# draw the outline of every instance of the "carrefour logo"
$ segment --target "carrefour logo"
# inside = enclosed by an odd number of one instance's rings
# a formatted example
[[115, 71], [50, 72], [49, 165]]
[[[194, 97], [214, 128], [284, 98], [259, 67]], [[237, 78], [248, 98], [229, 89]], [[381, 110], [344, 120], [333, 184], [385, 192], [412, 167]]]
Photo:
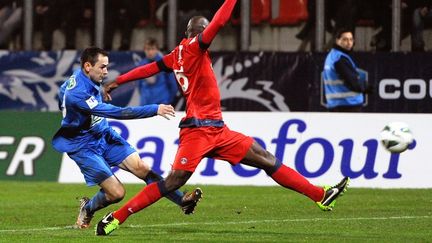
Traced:
[[432, 98], [432, 79], [427, 82], [426, 80], [422, 79], [407, 79], [403, 81], [396, 79], [382, 79], [379, 83], [379, 95], [382, 99], [389, 100], [393, 100], [403, 98], [411, 100], [419, 100], [427, 98]]
[[[339, 168], [342, 175], [354, 178], [361, 177], [367, 179], [371, 179], [379, 177], [387, 179], [396, 179], [402, 177], [402, 173], [398, 171], [400, 158], [405, 154], [392, 154], [388, 153], [387, 161], [380, 159], [380, 165], [376, 167], [378, 151], [383, 149], [376, 138], [368, 138], [361, 140], [350, 135], [340, 138], [336, 141], [330, 137], [310, 136], [310, 132], [306, 121], [302, 119], [289, 119], [280, 123], [280, 126], [271, 129], [276, 134], [269, 134], [267, 138], [253, 137], [263, 148], [272, 147], [275, 149], [271, 151], [278, 159], [282, 161], [288, 151], [294, 155], [294, 168], [303, 175], [309, 178], [316, 178], [324, 175], [329, 172], [331, 167], [335, 167]], [[177, 134], [173, 134], [173, 138], [164, 138], [156, 136], [146, 136], [144, 135], [131, 145], [138, 149], [139, 155], [144, 158], [153, 160], [152, 168], [156, 173], [165, 174], [163, 168], [168, 168], [161, 163], [169, 163], [173, 158], [167, 158], [163, 159], [164, 149], [170, 149], [177, 150], [176, 146], [171, 146], [178, 144]], [[257, 175], [261, 170], [241, 165], [237, 165], [232, 167], [233, 172], [240, 177], [252, 177]], [[202, 176], [211, 177], [219, 175], [215, 165], [215, 160], [210, 158], [202, 161], [206, 166], [198, 173]], [[124, 123], [117, 121], [111, 121], [110, 124], [119, 132], [122, 137], [128, 140], [130, 133], [133, 129], [129, 129]], [[317, 160], [313, 161], [313, 168], [311, 168], [311, 162], [307, 158], [314, 154], [318, 148], [321, 152]], [[363, 161], [359, 161], [359, 157], [353, 156], [362, 152]], [[417, 146], [415, 141], [408, 149], [413, 150]], [[150, 152], [147, 150], [143, 152], [146, 147], [155, 148]], [[296, 148], [293, 153], [292, 147]], [[382, 168], [377, 171], [377, 167]]]

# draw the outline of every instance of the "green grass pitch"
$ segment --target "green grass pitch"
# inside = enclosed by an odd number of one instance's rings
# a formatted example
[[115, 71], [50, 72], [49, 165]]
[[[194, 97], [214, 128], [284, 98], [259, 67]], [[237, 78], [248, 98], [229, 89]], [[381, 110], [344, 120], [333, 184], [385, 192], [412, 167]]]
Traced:
[[[333, 212], [323, 212], [307, 198], [292, 191], [277, 187], [225, 186], [213, 186], [201, 185], [205, 195], [194, 215], [183, 215], [179, 208], [164, 198], [155, 204], [132, 216], [117, 230], [107, 237], [95, 237], [93, 226], [89, 229], [81, 230], [71, 228], [78, 212], [78, 201], [74, 198], [85, 195], [90, 196], [94, 194], [97, 188], [89, 188], [81, 184], [67, 184], [32, 182], [11, 182], [1, 181], [0, 186], [0, 242], [221, 242], [432, 242], [432, 189], [397, 189], [387, 190], [350, 188], [345, 195], [338, 200]], [[97, 212], [93, 221], [93, 225], [99, 221], [106, 212], [115, 210], [141, 189], [142, 185], [126, 185], [127, 195], [122, 202]], [[195, 186], [187, 185], [185, 189], [191, 189]]]

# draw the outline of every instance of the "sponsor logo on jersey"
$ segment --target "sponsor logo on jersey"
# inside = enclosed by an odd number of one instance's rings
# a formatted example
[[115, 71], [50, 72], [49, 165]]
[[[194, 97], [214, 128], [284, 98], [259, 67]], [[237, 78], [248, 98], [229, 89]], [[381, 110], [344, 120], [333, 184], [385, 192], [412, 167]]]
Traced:
[[90, 109], [92, 109], [98, 105], [98, 102], [94, 96], [91, 96], [90, 98], [86, 100], [86, 102]]
[[103, 120], [103, 118], [98, 116], [92, 115], [91, 118], [91, 127], [92, 127]]
[[68, 82], [68, 84], [66, 89], [68, 90], [72, 89], [76, 86], [76, 82], [74, 74], [73, 76], [71, 76]]

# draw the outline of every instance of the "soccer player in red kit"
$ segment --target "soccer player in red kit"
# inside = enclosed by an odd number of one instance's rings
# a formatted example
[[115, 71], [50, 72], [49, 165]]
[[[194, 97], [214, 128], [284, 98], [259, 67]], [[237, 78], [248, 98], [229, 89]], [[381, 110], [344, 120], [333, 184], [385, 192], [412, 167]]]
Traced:
[[[331, 211], [335, 203], [335, 199], [345, 192], [349, 183], [349, 178], [345, 177], [336, 185], [332, 187], [320, 187], [313, 185], [299, 173], [286, 166], [270, 153], [262, 148], [253, 138], [231, 130], [227, 127], [222, 118], [220, 103], [220, 95], [215, 76], [212, 69], [208, 48], [218, 32], [229, 19], [237, 0], [226, 0], [209, 23], [205, 17], [197, 16], [190, 19], [186, 32], [187, 37], [169, 54], [165, 55], [162, 60], [138, 67], [120, 76], [113, 82], [105, 85], [106, 97], [110, 99], [108, 92], [119, 85], [131, 81], [149, 77], [161, 71], [173, 71], [186, 100], [186, 116], [180, 121], [180, 144], [171, 171], [165, 180], [149, 184], [145, 188], [118, 210], [105, 216], [98, 224], [96, 228], [96, 235], [108, 235], [127, 219], [131, 215], [154, 203], [166, 194], [183, 186], [191, 176], [202, 159], [208, 157], [227, 161], [233, 165], [240, 163], [262, 169], [275, 181], [282, 186], [305, 195], [315, 202], [323, 211]], [[201, 192], [191, 196], [196, 203], [201, 197]]]

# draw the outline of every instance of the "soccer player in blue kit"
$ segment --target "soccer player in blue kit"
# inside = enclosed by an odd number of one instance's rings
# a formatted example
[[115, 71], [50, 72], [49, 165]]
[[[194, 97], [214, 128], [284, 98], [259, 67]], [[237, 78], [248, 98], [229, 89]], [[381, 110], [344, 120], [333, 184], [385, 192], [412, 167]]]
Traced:
[[[118, 107], [102, 102], [100, 90], [100, 85], [108, 72], [108, 53], [102, 49], [95, 47], [89, 47], [81, 53], [81, 69], [75, 71], [71, 77], [63, 83], [59, 91], [59, 106], [63, 113], [63, 118], [61, 122], [61, 127], [54, 136], [52, 143], [54, 148], [60, 152], [66, 152], [70, 158], [74, 160], [80, 169], [88, 186], [99, 185], [101, 189], [90, 199], [84, 196], [80, 201], [80, 209], [76, 224], [77, 228], [88, 228], [95, 212], [100, 209], [122, 200], [125, 194], [125, 190], [122, 184], [113, 173], [110, 167], [116, 166], [131, 173], [149, 183], [159, 181], [163, 178], [152, 171], [147, 163], [142, 161], [135, 149], [124, 139], [108, 125], [106, 118], [125, 119], [133, 119], [150, 117], [160, 115], [167, 119], [176, 114], [172, 105], [156, 104], [133, 107]], [[202, 191], [198, 188], [185, 194], [177, 190], [167, 196], [167, 198], [179, 205], [185, 214], [193, 213], [196, 204], [201, 197]]]

